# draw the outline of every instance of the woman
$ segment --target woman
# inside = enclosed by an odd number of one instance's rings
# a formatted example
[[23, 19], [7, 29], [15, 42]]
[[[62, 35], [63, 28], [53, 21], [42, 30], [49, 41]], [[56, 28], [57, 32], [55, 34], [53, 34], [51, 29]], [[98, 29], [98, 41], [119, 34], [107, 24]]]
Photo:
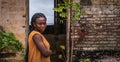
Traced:
[[31, 30], [29, 34], [28, 41], [28, 62], [50, 62], [50, 56], [52, 53], [52, 51], [50, 49], [50, 45], [48, 41], [46, 39], [42, 34], [44, 31], [46, 27], [46, 20], [47, 20], [44, 14], [40, 13], [36, 13], [32, 16], [31, 23]]

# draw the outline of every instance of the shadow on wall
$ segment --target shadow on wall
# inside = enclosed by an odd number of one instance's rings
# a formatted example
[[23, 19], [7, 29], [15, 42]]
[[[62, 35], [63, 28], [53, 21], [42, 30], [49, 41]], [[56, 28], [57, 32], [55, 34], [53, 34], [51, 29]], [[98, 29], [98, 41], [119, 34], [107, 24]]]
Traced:
[[4, 31], [2, 26], [0, 24], [0, 32], [3, 31]]

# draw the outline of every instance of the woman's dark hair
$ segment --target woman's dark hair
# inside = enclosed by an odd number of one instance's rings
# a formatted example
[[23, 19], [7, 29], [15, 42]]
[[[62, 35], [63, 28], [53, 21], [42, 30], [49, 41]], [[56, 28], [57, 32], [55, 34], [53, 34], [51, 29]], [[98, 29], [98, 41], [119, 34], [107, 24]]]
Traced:
[[36, 19], [42, 17], [43, 17], [47, 20], [46, 16], [42, 13], [36, 13], [32, 16], [31, 21], [30, 33], [34, 28], [33, 22], [34, 24], [36, 20]]

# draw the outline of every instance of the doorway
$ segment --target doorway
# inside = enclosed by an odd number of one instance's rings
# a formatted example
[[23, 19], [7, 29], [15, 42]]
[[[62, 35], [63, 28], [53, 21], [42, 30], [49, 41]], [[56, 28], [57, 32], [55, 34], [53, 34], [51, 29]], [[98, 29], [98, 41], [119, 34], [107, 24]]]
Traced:
[[[60, 20], [60, 18], [59, 14], [53, 11], [52, 9], [55, 7], [57, 7], [57, 4], [62, 3], [62, 1], [56, 0], [47, 0], [49, 1], [41, 0], [29, 0], [28, 11], [29, 20], [28, 18], [29, 23], [28, 21], [29, 25], [29, 28], [31, 28], [30, 23], [30, 19], [33, 13], [34, 12], [35, 13], [36, 12], [40, 12], [44, 13], [47, 17], [47, 22], [48, 20], [47, 25], [47, 27], [43, 34], [44, 34], [44, 35], [49, 42], [51, 46], [52, 51], [58, 52], [56, 54], [51, 56], [51, 62], [65, 62], [65, 54], [66, 56], [65, 51], [66, 50], [61, 49], [61, 45], [63, 47], [65, 47], [66, 43], [66, 23], [64, 23], [66, 22], [62, 23], [58, 20]], [[37, 6], [33, 6], [35, 5], [39, 5]], [[31, 8], [32, 5], [33, 8]], [[38, 7], [40, 8], [38, 9], [37, 7]], [[48, 4], [50, 5], [45, 5]], [[35, 10], [37, 11], [33, 11], [34, 10]], [[49, 10], [51, 11], [46, 11]], [[30, 13], [31, 11], [32, 13]], [[63, 55], [64, 57], [62, 57]]]

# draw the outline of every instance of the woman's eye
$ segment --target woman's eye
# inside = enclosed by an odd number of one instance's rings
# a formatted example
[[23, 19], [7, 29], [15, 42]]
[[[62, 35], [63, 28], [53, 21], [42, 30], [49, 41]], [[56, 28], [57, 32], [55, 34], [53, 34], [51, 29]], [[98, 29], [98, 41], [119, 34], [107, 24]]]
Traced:
[[39, 25], [46, 25], [46, 23], [39, 23]]
[[42, 25], [42, 23], [39, 23], [39, 25]]
[[42, 23], [45, 25], [47, 23]]

